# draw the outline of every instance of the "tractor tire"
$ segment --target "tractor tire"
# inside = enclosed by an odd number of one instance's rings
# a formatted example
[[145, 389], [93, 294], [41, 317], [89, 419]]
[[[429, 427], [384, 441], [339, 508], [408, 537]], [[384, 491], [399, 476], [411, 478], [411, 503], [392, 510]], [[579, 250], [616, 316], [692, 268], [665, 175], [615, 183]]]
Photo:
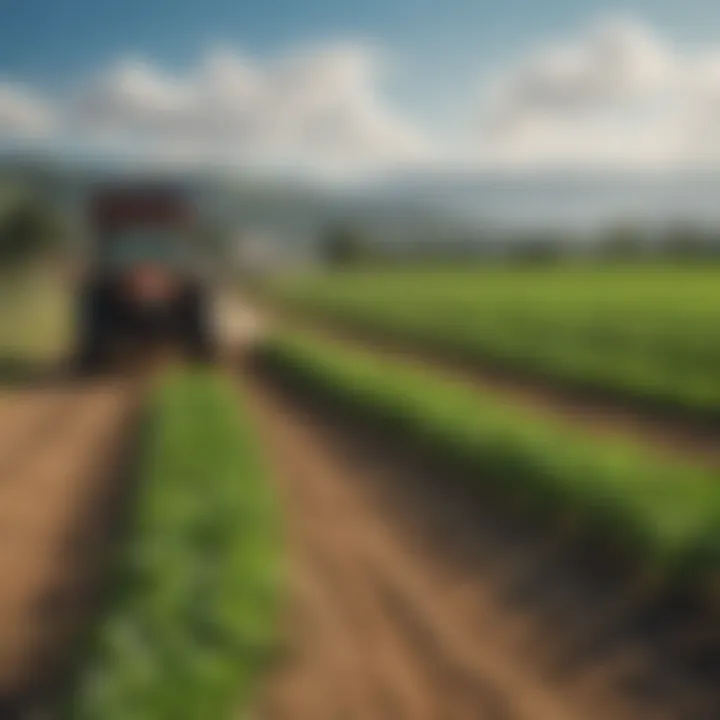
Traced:
[[189, 284], [178, 301], [175, 313], [177, 333], [177, 339], [186, 357], [193, 362], [207, 363], [212, 362], [217, 356], [216, 342], [211, 325], [208, 294], [205, 288], [194, 284]]
[[78, 292], [76, 311], [76, 340], [73, 367], [80, 375], [93, 374], [104, 371], [108, 366], [112, 358], [113, 339], [116, 332], [116, 319], [113, 304], [111, 288], [103, 281], [89, 282]]

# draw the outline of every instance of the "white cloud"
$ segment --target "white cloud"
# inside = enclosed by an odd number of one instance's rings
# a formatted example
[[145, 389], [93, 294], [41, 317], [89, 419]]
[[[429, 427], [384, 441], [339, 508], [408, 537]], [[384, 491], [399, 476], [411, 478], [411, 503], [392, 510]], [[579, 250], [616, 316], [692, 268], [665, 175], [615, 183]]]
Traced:
[[576, 41], [556, 44], [533, 54], [513, 70], [498, 78], [481, 109], [480, 146], [475, 158], [480, 162], [523, 167], [565, 166], [639, 168], [663, 168], [720, 165], [720, 53], [683, 53], [638, 23], [617, 19], [598, 24]]
[[7, 82], [0, 82], [0, 134], [10, 134], [20, 136], [33, 136], [45, 134], [53, 127], [55, 118], [51, 106], [34, 93], [31, 89], [18, 84]]
[[169, 73], [142, 59], [125, 58], [78, 86], [66, 96], [52, 102], [24, 87], [0, 83], [0, 138], [43, 135], [60, 143], [70, 138], [93, 149], [126, 152], [172, 163], [213, 162], [232, 164], [248, 164], [339, 173], [420, 162], [432, 156], [431, 144], [420, 129], [393, 109], [379, 91], [382, 67], [376, 52], [362, 45], [345, 42], [321, 46], [263, 62], [255, 61], [225, 47], [207, 52], [193, 69], [183, 74]]
[[183, 76], [172, 76], [141, 60], [123, 60], [82, 88], [67, 109], [66, 123], [91, 135], [122, 142], [140, 142], [160, 155], [177, 160], [199, 158], [245, 163], [355, 170], [371, 167], [416, 162], [428, 156], [431, 145], [417, 128], [390, 109], [378, 92], [379, 70], [375, 55], [366, 48], [348, 43], [323, 47], [260, 64], [224, 48], [208, 53], [193, 71]]
[[[639, 22], [611, 18], [572, 38], [541, 48], [499, 74], [484, 93], [473, 135], [453, 144], [431, 141], [418, 118], [408, 118], [399, 112], [381, 89], [385, 65], [375, 49], [358, 43], [323, 44], [271, 59], [250, 58], [230, 48], [214, 48], [185, 73], [169, 72], [144, 59], [124, 58], [54, 102], [25, 86], [0, 82], [0, 136], [46, 136], [59, 143], [64, 140], [174, 163], [210, 162], [353, 174], [364, 170], [441, 165], [530, 169], [564, 167], [646, 169], [697, 166], [720, 167], [720, 47], [706, 51], [683, 51]], [[458, 98], [458, 108], [464, 107], [466, 98]]]

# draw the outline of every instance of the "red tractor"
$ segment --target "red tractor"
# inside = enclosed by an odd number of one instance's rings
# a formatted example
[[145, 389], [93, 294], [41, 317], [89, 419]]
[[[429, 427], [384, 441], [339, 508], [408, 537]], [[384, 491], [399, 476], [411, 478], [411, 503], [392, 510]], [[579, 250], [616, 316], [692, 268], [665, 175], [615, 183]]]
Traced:
[[77, 359], [82, 371], [101, 370], [114, 362], [123, 351], [173, 346], [188, 357], [200, 361], [209, 360], [214, 354], [215, 346], [209, 315], [209, 289], [198, 270], [202, 263], [197, 210], [188, 195], [179, 188], [162, 185], [117, 185], [97, 190], [92, 196], [88, 208], [91, 234], [90, 265], [79, 291]]

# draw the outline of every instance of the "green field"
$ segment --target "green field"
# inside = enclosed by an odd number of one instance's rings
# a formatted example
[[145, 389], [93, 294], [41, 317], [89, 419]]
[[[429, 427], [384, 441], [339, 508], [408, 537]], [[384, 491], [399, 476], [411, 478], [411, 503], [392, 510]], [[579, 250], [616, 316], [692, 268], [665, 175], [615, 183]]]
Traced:
[[[58, 716], [73, 720], [197, 720], [232, 717], [247, 710], [253, 700], [260, 675], [278, 646], [278, 610], [281, 599], [281, 528], [276, 505], [255, 432], [235, 383], [216, 369], [191, 367], [165, 372], [144, 401], [145, 411], [136, 431], [140, 449], [124, 482], [129, 483], [127, 530], [107, 568], [108, 597], [88, 635], [88, 646], [79, 651], [78, 666], [59, 704]], [[0, 300], [5, 310], [0, 319], [0, 383], [13, 384], [66, 354], [71, 330], [72, 292], [55, 274], [32, 272], [0, 277]]]
[[48, 271], [8, 275], [0, 275], [0, 300], [3, 310], [0, 316], [0, 382], [6, 379], [12, 379], [14, 375], [22, 375], [37, 365], [60, 358], [67, 353], [71, 332], [71, 309], [72, 299], [70, 291], [60, 279]]
[[286, 381], [335, 405], [343, 414], [357, 417], [382, 430], [386, 436], [400, 439], [433, 454], [450, 468], [458, 468], [493, 495], [497, 495], [513, 509], [552, 528], [576, 519], [576, 528], [591, 542], [593, 537], [608, 551], [648, 569], [667, 583], [700, 584], [717, 571], [719, 562], [720, 485], [710, 473], [681, 460], [659, 459], [654, 452], [620, 440], [594, 436], [560, 421], [540, 421], [483, 393], [468, 393], [465, 387], [432, 372], [325, 340], [311, 339], [298, 334], [285, 334], [270, 340], [265, 350], [266, 363]]
[[[127, 535], [109, 572], [113, 586], [62, 713], [69, 720], [201, 720], [245, 715], [279, 640], [278, 609], [283, 594], [280, 515], [257, 444], [257, 431], [232, 381], [216, 370], [187, 368], [167, 375], [148, 401], [147, 417], [138, 431], [142, 440]], [[392, 441], [421, 447], [442, 466], [480, 487], [498, 511], [538, 521], [550, 536], [593, 545], [659, 586], [703, 591], [714, 583], [720, 563], [720, 486], [715, 473], [681, 458], [670, 460], [630, 441], [600, 436], [558, 420], [541, 419], [479, 390], [471, 392], [442, 373], [302, 333], [282, 333], [266, 343], [261, 356], [277, 377], [380, 429]], [[656, 268], [350, 272], [277, 280], [267, 295], [282, 307], [479, 362], [491, 361], [558, 381], [610, 391], [623, 396], [706, 413], [720, 412], [720, 272]], [[0, 284], [0, 297], [12, 311], [0, 323], [0, 361], [42, 362], [67, 348], [70, 299], [59, 284], [39, 276]]]
[[282, 307], [411, 342], [473, 360], [498, 363], [557, 381], [575, 384], [660, 405], [713, 414], [720, 414], [720, 272], [719, 268], [629, 267], [578, 267], [558, 269], [475, 269], [444, 271], [363, 271], [318, 275], [276, 281], [267, 291]]

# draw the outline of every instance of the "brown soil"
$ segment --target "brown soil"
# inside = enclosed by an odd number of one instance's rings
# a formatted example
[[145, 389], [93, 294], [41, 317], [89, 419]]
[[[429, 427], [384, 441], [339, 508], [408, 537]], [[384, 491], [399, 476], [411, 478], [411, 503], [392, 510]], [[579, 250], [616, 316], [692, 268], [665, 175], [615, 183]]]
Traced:
[[104, 541], [108, 539], [117, 495], [118, 470], [136, 395], [127, 381], [101, 381], [73, 386], [61, 385], [39, 389], [2, 390], [0, 398], [0, 596], [0, 717], [25, 717], [30, 705], [39, 701], [57, 675], [67, 671], [75, 641], [92, 604]]
[[279, 391], [251, 373], [246, 388], [274, 467], [287, 521], [291, 596], [286, 615], [288, 647], [263, 693], [255, 717], [265, 720], [707, 720], [720, 718], [720, 700], [705, 672], [710, 661], [702, 652], [703, 672], [675, 662], [695, 640], [685, 627], [679, 635], [660, 617], [644, 614], [644, 628], [630, 609], [617, 613], [617, 595], [604, 592], [600, 576], [585, 578], [551, 542], [517, 527], [510, 528], [439, 469], [421, 465], [412, 452], [390, 449]]

